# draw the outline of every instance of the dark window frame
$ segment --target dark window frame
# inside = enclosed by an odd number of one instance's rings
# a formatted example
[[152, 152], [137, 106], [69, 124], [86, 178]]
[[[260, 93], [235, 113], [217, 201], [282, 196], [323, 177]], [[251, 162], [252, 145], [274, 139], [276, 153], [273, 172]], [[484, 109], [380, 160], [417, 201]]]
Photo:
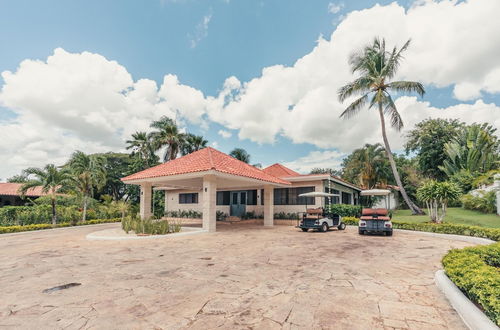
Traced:
[[198, 193], [179, 193], [179, 204], [198, 204], [199, 199]]

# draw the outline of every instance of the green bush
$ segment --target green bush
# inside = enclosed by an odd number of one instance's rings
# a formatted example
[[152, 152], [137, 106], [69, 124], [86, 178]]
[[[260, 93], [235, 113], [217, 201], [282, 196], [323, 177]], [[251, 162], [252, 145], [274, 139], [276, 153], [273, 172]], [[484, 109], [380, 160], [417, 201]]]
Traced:
[[273, 215], [275, 220], [287, 220], [292, 219], [290, 220], [295, 220], [299, 219], [299, 213], [292, 213], [278, 212], [280, 213], [276, 213]]
[[[50, 229], [55, 228], [51, 224], [32, 224], [28, 225], [24, 225], [4, 226], [0, 226], [0, 234], [20, 232], [29, 231], [41, 230], [46, 229]], [[76, 225], [89, 225], [107, 223], [119, 222], [122, 220], [119, 218], [115, 218], [113, 219], [100, 219], [90, 220], [84, 223], [80, 223]], [[74, 225], [68, 222], [60, 223], [55, 226], [56, 228], [69, 227]]]
[[198, 219], [202, 218], [203, 213], [198, 211], [192, 210], [180, 210], [176, 211], [167, 211], [165, 212], [165, 216], [169, 217], [178, 218], [191, 218]]
[[476, 196], [469, 194], [463, 195], [461, 199], [463, 209], [465, 209], [478, 211], [484, 213], [496, 213], [496, 191], [489, 191], [491, 192], [480, 193]]
[[357, 226], [359, 222], [359, 219], [355, 217], [342, 217], [342, 221], [347, 225], [353, 225]]
[[491, 318], [493, 322], [500, 326], [500, 272], [498, 268], [500, 265], [500, 243], [496, 243], [491, 245], [451, 250], [442, 260], [445, 272], [450, 279], [473, 301], [481, 306], [487, 316]]
[[358, 205], [342, 204], [333, 204], [329, 207], [331, 213], [339, 215], [343, 217], [359, 217], [361, 214], [362, 206]]
[[128, 216], [123, 219], [122, 224], [122, 229], [127, 233], [132, 231], [138, 234], [161, 235], [178, 232], [181, 230], [180, 224], [174, 222], [170, 222], [166, 220], [148, 219], [142, 219], [138, 217], [134, 216]]

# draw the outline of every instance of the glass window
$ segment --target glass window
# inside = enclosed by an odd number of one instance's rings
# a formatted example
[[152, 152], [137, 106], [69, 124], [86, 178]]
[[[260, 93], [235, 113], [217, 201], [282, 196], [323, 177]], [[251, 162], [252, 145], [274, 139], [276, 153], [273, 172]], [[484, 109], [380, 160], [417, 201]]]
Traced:
[[257, 190], [248, 190], [247, 193], [247, 205], [257, 205]]
[[216, 203], [218, 205], [229, 205], [230, 203], [230, 192], [228, 191], [219, 191], [221, 192], [217, 192]]
[[238, 193], [233, 193], [232, 196], [233, 196], [232, 199], [232, 204], [238, 204]]
[[241, 192], [240, 195], [240, 204], [245, 205], [247, 204], [247, 193], [245, 192]]
[[343, 192], [342, 193], [342, 203], [345, 204], [351, 204], [351, 194]]
[[197, 204], [198, 202], [198, 193], [181, 193], [183, 194], [179, 194], [179, 204]]
[[315, 205], [315, 197], [298, 197], [298, 195], [309, 192], [315, 191], [315, 187], [300, 187], [296, 188], [280, 188], [274, 189], [274, 205]]

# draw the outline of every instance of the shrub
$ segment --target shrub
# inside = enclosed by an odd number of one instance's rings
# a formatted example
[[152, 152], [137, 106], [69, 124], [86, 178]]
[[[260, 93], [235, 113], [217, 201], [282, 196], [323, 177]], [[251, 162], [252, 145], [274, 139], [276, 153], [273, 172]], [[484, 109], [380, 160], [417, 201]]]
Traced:
[[458, 200], [461, 194], [460, 188], [456, 184], [449, 182], [440, 182], [433, 180], [429, 180], [417, 189], [417, 198], [426, 205], [431, 221], [437, 223], [441, 223], [445, 216], [448, 203]]
[[274, 219], [279, 220], [287, 220], [292, 219], [290, 220], [295, 220], [299, 219], [299, 213], [292, 213], [278, 212], [280, 213], [275, 213], [273, 216]]
[[355, 217], [351, 217], [347, 216], [349, 217], [342, 217], [342, 221], [347, 225], [353, 225], [357, 226], [359, 221], [359, 219]]
[[227, 215], [225, 212], [221, 211], [217, 210], [219, 211], [216, 211], [216, 219], [217, 221], [221, 221], [226, 220], [224, 219], [228, 216]]
[[137, 234], [163, 235], [170, 233], [179, 232], [181, 228], [180, 224], [172, 222], [166, 220], [150, 219], [142, 219], [136, 216], [126, 216], [122, 222], [122, 229], [127, 233], [133, 231]]
[[[0, 226], [0, 234], [20, 232], [29, 231], [41, 230], [46, 229], [50, 229], [55, 228], [51, 224], [29, 224], [31, 225]], [[80, 223], [76, 225], [88, 225], [105, 223], [120, 222], [122, 219], [117, 218], [113, 219], [97, 219], [88, 221], [84, 223]], [[69, 227], [74, 225], [68, 222], [60, 223], [55, 226], [56, 228]]]
[[180, 210], [176, 211], [167, 211], [165, 212], [165, 216], [169, 217], [178, 218], [193, 218], [197, 219], [202, 218], [203, 213], [198, 211], [192, 210]]
[[478, 211], [484, 213], [496, 213], [496, 191], [490, 191], [488, 192], [478, 192], [477, 195], [467, 194], [462, 196], [461, 200], [463, 209], [465, 209]]
[[496, 243], [491, 245], [467, 248], [458, 250], [456, 249], [452, 250], [443, 258], [442, 262], [447, 276], [473, 301], [481, 306], [487, 316], [491, 318], [493, 322], [500, 326], [500, 273], [498, 269], [500, 265], [500, 243]]
[[330, 205], [330, 211], [331, 213], [339, 215], [343, 217], [358, 217], [362, 214], [361, 213], [362, 206], [358, 205], [342, 204], [334, 204]]

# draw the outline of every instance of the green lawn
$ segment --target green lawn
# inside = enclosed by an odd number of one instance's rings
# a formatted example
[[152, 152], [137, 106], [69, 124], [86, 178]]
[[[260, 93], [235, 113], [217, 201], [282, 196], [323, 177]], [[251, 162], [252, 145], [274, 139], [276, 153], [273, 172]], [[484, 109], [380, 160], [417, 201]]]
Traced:
[[[484, 214], [479, 212], [457, 208], [448, 208], [446, 216], [443, 222], [448, 223], [470, 225], [494, 228], [500, 228], [500, 216], [493, 214]], [[410, 210], [396, 210], [393, 214], [393, 220], [397, 221], [413, 223], [418, 222], [430, 222], [428, 215], [420, 216], [412, 216]]]

